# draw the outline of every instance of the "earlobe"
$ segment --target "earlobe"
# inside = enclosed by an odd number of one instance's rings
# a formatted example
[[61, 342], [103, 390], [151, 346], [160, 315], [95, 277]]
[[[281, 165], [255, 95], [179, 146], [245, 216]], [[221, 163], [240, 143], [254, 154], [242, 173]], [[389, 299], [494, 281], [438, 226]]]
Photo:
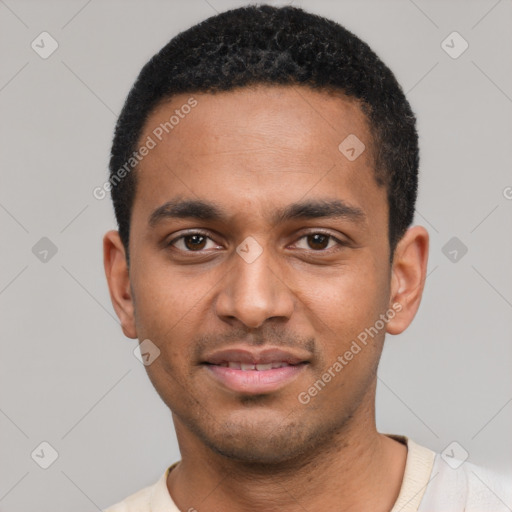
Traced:
[[103, 239], [103, 245], [104, 267], [112, 303], [118, 317], [120, 321], [123, 332], [128, 338], [136, 339], [137, 335], [135, 325], [134, 310], [134, 306], [125, 251], [118, 232], [113, 230], [106, 233]]
[[390, 308], [395, 304], [400, 304], [401, 308], [395, 316], [388, 321], [386, 331], [390, 334], [400, 334], [410, 325], [419, 307], [424, 288], [428, 259], [429, 238], [427, 230], [420, 225], [409, 228], [397, 245], [393, 259], [391, 281]]

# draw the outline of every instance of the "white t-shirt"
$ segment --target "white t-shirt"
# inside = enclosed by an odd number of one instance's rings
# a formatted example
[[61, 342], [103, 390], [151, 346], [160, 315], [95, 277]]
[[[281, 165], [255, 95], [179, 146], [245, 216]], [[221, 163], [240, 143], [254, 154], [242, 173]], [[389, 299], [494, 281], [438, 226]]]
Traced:
[[[407, 445], [408, 449], [404, 476], [398, 498], [390, 512], [512, 512], [512, 475], [500, 475], [468, 462], [461, 462], [454, 458], [449, 459], [425, 447], [418, 445], [406, 436], [387, 434], [386, 435]], [[104, 512], [180, 512], [170, 495], [166, 485], [168, 473], [179, 463], [177, 462], [170, 466], [155, 484], [144, 488], [105, 510]]]

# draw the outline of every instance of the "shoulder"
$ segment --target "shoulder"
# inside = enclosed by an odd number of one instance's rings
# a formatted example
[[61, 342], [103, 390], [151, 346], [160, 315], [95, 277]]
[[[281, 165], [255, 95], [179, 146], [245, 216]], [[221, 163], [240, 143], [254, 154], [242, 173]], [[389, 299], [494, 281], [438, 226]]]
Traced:
[[512, 474], [507, 474], [498, 472], [485, 467], [467, 463], [464, 468], [468, 484], [468, 505], [492, 504], [492, 511], [510, 510], [510, 506], [512, 506]]
[[154, 485], [152, 485], [142, 489], [126, 498], [120, 502], [117, 503], [104, 510], [103, 512], [141, 512], [150, 511], [150, 504], [151, 496], [153, 491]]
[[168, 474], [173, 468], [177, 466], [179, 460], [167, 468], [164, 473], [157, 482], [142, 489], [119, 502], [102, 511], [103, 512], [149, 512], [159, 510], [165, 510], [168, 512], [179, 512], [172, 499], [168, 491], [166, 483]]
[[487, 512], [494, 512], [509, 511], [512, 504], [512, 475], [498, 472], [472, 463], [453, 460], [446, 462], [441, 454], [436, 454], [431, 476], [422, 501], [420, 510], [442, 509], [448, 512], [470, 511]]

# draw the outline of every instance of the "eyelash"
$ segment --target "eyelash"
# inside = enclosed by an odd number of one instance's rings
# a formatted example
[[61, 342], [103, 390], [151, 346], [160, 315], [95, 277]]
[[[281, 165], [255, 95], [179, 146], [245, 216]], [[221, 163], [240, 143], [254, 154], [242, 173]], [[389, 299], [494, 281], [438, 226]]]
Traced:
[[[335, 241], [338, 247], [335, 250], [339, 249], [340, 246], [345, 246], [348, 244], [340, 240], [331, 234], [331, 233], [320, 230], [316, 230], [309, 233], [302, 235], [298, 240], [312, 236], [316, 234], [320, 234], [327, 237], [330, 241], [331, 239]], [[178, 241], [187, 237], [195, 235], [200, 235], [212, 240], [208, 233], [200, 230], [195, 230], [183, 234], [177, 237], [172, 240], [167, 244], [169, 247], [174, 245]], [[334, 247], [330, 247], [332, 248], [318, 250], [310, 249], [311, 252], [318, 253], [330, 253]], [[201, 254], [205, 250], [199, 250], [195, 251], [189, 250], [177, 249], [180, 251], [190, 253], [196, 253]]]

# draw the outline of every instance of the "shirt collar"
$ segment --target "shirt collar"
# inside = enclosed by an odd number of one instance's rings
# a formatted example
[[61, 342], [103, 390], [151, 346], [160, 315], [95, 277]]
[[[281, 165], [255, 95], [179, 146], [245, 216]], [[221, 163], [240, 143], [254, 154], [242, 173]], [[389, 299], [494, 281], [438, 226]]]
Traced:
[[[426, 489], [431, 474], [435, 456], [435, 452], [425, 447], [418, 445], [406, 436], [391, 434], [384, 434], [387, 436], [400, 442], [407, 445], [408, 450], [404, 475], [399, 495], [391, 511], [392, 512], [417, 512], [422, 498]], [[178, 508], [171, 497], [167, 487], [167, 479], [170, 471], [177, 466], [179, 460], [167, 468], [165, 472], [153, 488], [150, 498], [150, 508], [151, 512], [180, 512]]]

